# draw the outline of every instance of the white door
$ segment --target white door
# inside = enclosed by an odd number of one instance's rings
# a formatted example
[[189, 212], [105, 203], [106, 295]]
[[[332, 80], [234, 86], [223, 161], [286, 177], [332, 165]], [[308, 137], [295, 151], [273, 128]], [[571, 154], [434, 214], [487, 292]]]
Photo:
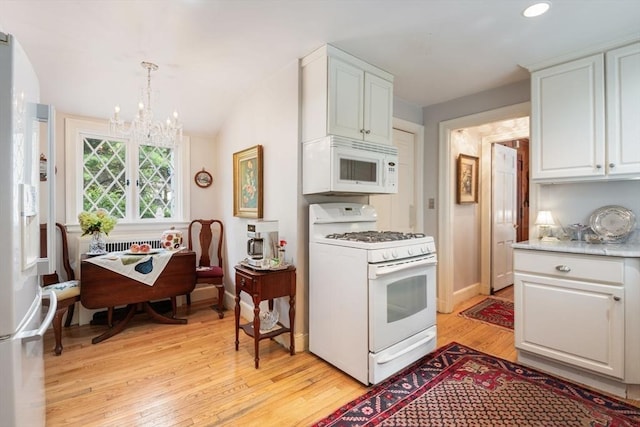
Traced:
[[379, 230], [389, 230], [401, 232], [414, 232], [416, 224], [416, 215], [414, 181], [415, 137], [413, 133], [408, 132], [396, 129], [393, 129], [393, 145], [398, 148], [399, 170], [398, 193], [385, 195], [373, 195], [369, 197], [369, 203], [375, 207], [378, 215], [377, 225]]
[[511, 246], [516, 240], [516, 227], [517, 199], [516, 195], [517, 179], [516, 169], [517, 165], [517, 150], [497, 144], [493, 144], [492, 149], [492, 252], [491, 287], [494, 292], [512, 284], [513, 284], [513, 250]]

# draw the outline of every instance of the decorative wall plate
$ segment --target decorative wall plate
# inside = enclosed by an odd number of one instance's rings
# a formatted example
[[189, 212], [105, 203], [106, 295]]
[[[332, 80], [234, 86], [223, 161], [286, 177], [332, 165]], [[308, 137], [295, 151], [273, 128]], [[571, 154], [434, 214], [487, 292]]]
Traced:
[[590, 218], [590, 225], [594, 232], [600, 236], [605, 240], [623, 240], [635, 229], [636, 221], [634, 213], [630, 210], [621, 206], [614, 205], [610, 205], [599, 208], [593, 212]]
[[195, 182], [199, 187], [204, 188], [208, 187], [212, 184], [213, 178], [212, 180], [212, 175], [203, 168], [201, 171], [197, 172], [194, 178]]

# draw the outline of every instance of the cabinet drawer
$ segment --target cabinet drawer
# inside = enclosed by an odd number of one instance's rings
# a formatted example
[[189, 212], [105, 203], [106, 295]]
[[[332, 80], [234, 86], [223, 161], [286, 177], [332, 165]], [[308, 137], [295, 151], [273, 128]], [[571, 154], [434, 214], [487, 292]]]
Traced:
[[624, 284], [624, 259], [604, 256], [567, 254], [555, 252], [546, 252], [527, 250], [514, 250], [514, 270], [520, 272], [527, 272], [570, 279], [577, 279], [590, 281], [605, 282], [615, 284]]
[[252, 277], [245, 275], [239, 272], [236, 272], [236, 285], [240, 290], [244, 291], [249, 294], [253, 294], [255, 290], [254, 281]]

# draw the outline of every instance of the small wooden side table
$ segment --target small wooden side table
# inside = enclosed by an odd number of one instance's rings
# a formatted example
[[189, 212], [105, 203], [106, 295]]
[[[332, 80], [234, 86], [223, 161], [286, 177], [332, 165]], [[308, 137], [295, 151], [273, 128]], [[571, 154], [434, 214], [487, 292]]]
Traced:
[[[239, 330], [241, 329], [248, 335], [254, 338], [255, 368], [259, 368], [259, 341], [277, 336], [284, 333], [290, 332], [290, 355], [295, 355], [294, 337], [293, 328], [295, 317], [296, 271], [294, 265], [281, 270], [256, 271], [238, 264], [235, 268], [236, 272], [235, 321], [235, 350], [239, 351]], [[265, 333], [260, 333], [260, 310], [259, 305], [261, 301], [269, 300], [269, 310], [273, 310], [273, 298], [289, 296], [289, 329], [278, 322], [278, 328]], [[254, 308], [254, 316], [253, 321], [240, 326], [240, 294], [243, 290], [252, 297]]]

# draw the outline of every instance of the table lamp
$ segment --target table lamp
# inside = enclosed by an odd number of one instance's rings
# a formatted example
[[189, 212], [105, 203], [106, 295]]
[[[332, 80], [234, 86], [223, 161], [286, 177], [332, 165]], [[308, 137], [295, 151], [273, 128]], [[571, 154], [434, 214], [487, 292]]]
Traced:
[[535, 223], [539, 228], [540, 232], [538, 237], [543, 241], [557, 240], [550, 236], [550, 232], [551, 226], [555, 225], [555, 224], [551, 211], [539, 211], [536, 219]]

